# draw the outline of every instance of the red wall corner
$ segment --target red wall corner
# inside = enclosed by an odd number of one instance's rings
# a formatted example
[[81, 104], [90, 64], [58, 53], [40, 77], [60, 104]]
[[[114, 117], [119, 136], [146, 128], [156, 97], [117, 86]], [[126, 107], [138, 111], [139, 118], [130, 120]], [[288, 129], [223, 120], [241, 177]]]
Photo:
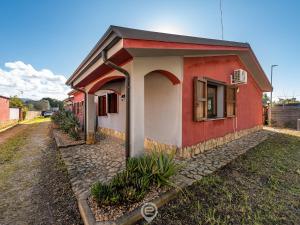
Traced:
[[182, 147], [190, 146], [204, 141], [213, 138], [221, 137], [234, 131], [235, 126], [237, 126], [237, 130], [241, 130], [254, 127], [258, 125], [262, 125], [262, 92], [248, 70], [248, 80], [247, 84], [239, 86], [239, 91], [237, 94], [237, 118], [226, 118], [223, 120], [215, 120], [196, 122], [193, 121], [193, 78], [196, 76], [205, 76], [215, 80], [222, 81], [230, 85], [230, 74], [232, 74], [233, 70], [241, 68], [246, 69], [237, 56], [214, 56], [212, 57], [194, 57], [184, 58], [184, 73], [183, 86], [182, 109]]
[[9, 120], [9, 99], [0, 97], [0, 122], [5, 122]]

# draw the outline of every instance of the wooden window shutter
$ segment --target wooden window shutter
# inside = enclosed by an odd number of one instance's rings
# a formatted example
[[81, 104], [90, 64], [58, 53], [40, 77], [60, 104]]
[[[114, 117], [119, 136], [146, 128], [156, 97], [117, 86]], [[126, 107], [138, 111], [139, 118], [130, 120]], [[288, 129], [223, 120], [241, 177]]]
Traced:
[[234, 117], [236, 114], [236, 87], [231, 85], [226, 87], [226, 116], [229, 117]]
[[106, 96], [99, 96], [98, 101], [98, 115], [101, 116], [105, 116], [107, 115], [106, 110]]
[[196, 77], [194, 79], [194, 121], [201, 121], [206, 119], [207, 117], [207, 80], [202, 78]]
[[111, 113], [118, 113], [118, 95], [115, 93], [111, 93], [109, 94], [108, 95], [108, 112]]

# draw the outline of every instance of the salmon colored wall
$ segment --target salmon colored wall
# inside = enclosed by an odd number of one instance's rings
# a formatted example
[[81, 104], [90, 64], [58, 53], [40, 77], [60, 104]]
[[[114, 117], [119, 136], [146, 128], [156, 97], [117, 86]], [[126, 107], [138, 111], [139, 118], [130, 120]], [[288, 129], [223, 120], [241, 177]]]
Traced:
[[237, 130], [247, 129], [258, 125], [262, 125], [262, 92], [248, 70], [248, 84], [239, 86], [239, 91], [237, 94], [237, 118], [227, 118], [220, 120], [212, 120], [197, 122], [193, 122], [193, 78], [196, 76], [204, 76], [230, 84], [230, 76], [234, 69], [245, 68], [237, 56], [215, 56], [213, 57], [192, 57], [184, 58], [184, 71], [182, 109], [183, 122], [182, 127], [183, 131], [182, 142], [182, 147], [193, 145], [206, 140], [223, 136], [230, 132], [234, 132], [235, 123], [237, 122]]
[[0, 97], [0, 122], [4, 122], [9, 120], [9, 99], [4, 98]]
[[[84, 93], [82, 92], [76, 92], [72, 95], [74, 96], [73, 100], [73, 104], [75, 103], [84, 101]], [[84, 102], [83, 105], [81, 112], [75, 115], [77, 116], [79, 120], [81, 125], [83, 124], [84, 120]]]
[[74, 92], [74, 96], [73, 94], [74, 98], [73, 102], [76, 103], [74, 102], [79, 102], [84, 101], [84, 93], [80, 92], [76, 92], [75, 94]]

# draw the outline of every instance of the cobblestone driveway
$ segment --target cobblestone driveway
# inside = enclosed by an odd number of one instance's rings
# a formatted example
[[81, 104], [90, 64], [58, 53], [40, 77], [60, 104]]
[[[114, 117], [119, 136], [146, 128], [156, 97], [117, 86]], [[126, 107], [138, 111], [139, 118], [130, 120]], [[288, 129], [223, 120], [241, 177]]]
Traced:
[[61, 148], [61, 153], [67, 167], [71, 180], [73, 190], [76, 196], [78, 196], [89, 190], [92, 184], [98, 181], [105, 182], [109, 180], [119, 171], [125, 166], [125, 152], [124, 141], [116, 138], [110, 137], [105, 136], [98, 140], [96, 144], [92, 145], [82, 145], [65, 148]]
[[[68, 168], [71, 179], [73, 190], [77, 196], [89, 190], [89, 189], [94, 182], [99, 181], [105, 182], [112, 178], [113, 176], [125, 166], [125, 155], [124, 142], [118, 139], [110, 137], [104, 137], [96, 145], [83, 145], [61, 149], [62, 156]], [[184, 166], [176, 177], [174, 177], [174, 181], [177, 185], [186, 186], [191, 184], [195, 181], [200, 179], [207, 174], [211, 173], [232, 161], [234, 159], [265, 140], [272, 132], [264, 130], [261, 130], [216, 148], [209, 150], [190, 159], [178, 160], [179, 164], [183, 162]]]

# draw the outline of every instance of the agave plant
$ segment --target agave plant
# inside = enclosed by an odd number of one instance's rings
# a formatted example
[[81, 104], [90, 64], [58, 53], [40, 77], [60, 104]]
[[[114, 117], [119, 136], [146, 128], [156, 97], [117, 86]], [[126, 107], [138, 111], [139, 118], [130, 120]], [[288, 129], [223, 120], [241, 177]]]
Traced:
[[173, 185], [170, 181], [170, 177], [176, 173], [179, 167], [174, 161], [174, 156], [166, 154], [162, 152], [154, 152], [154, 153], [140, 157], [136, 158], [132, 158], [128, 159], [127, 164], [125, 170], [119, 173], [113, 178], [109, 184], [103, 184], [99, 182], [93, 185], [91, 190], [92, 196], [96, 199], [98, 203], [106, 205], [111, 205], [125, 203], [130, 203], [138, 201], [142, 199], [147, 193], [150, 189], [151, 186], [155, 186], [160, 187], [166, 185]]

